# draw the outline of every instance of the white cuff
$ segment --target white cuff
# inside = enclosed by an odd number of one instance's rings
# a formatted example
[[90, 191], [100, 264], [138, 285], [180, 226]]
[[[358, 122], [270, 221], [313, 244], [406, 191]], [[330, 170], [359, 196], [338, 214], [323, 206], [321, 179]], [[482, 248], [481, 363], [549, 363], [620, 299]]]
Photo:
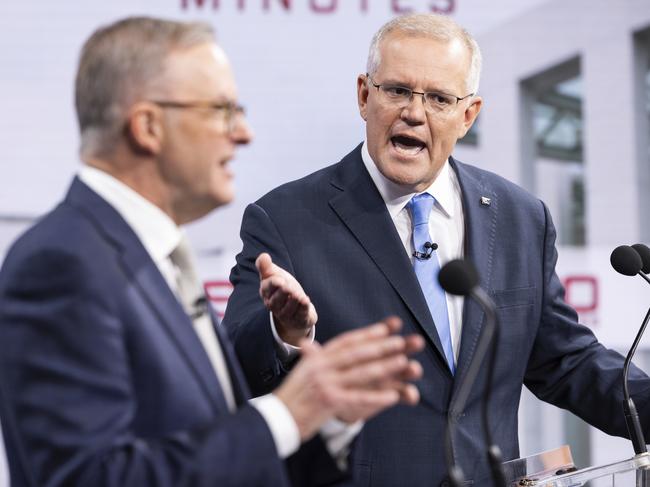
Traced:
[[325, 443], [328, 451], [334, 459], [341, 470], [346, 470], [350, 444], [362, 429], [364, 422], [360, 421], [350, 424], [332, 418], [322, 425], [320, 433]]
[[297, 451], [300, 446], [300, 434], [294, 419], [285, 404], [273, 394], [269, 394], [251, 399], [250, 398], [249, 403], [258, 410], [265, 420], [270, 430], [280, 459], [284, 459]]
[[[286, 361], [298, 355], [300, 351], [300, 348], [285, 342], [280, 338], [275, 325], [273, 314], [269, 312], [272, 333], [276, 344], [276, 350], [281, 360]], [[312, 326], [307, 337], [312, 343], [315, 338], [315, 326]]]

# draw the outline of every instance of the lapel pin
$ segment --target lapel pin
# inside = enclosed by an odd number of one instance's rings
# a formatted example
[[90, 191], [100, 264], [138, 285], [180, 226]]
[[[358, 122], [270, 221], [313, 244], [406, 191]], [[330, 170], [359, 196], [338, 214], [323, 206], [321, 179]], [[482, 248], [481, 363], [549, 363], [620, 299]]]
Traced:
[[481, 196], [480, 201], [481, 205], [488, 206], [492, 205], [491, 204], [491, 199], [487, 197], [483, 196]]

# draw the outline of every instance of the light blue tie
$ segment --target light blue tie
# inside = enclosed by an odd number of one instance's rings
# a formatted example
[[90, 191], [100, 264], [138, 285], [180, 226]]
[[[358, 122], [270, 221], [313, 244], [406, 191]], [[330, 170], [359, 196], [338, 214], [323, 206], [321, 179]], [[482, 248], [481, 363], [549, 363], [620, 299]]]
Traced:
[[414, 260], [414, 269], [424, 295], [439, 336], [451, 374], [455, 372], [454, 358], [445, 292], [438, 283], [438, 275], [440, 267], [436, 251], [425, 247], [425, 243], [432, 242], [429, 230], [429, 216], [435, 202], [434, 197], [426, 192], [412, 198], [408, 205], [411, 211], [413, 232], [413, 244], [417, 256]]

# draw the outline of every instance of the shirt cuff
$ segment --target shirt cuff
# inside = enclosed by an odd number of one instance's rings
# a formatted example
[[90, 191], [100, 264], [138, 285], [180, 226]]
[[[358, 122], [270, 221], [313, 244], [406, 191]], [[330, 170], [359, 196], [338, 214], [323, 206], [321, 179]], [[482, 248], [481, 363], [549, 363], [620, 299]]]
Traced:
[[268, 426], [273, 438], [279, 458], [284, 459], [297, 451], [300, 446], [300, 434], [294, 419], [285, 404], [273, 394], [268, 394], [256, 398], [250, 399], [249, 403], [258, 410], [263, 417]]
[[[276, 350], [281, 360], [286, 361], [295, 357], [300, 353], [300, 348], [285, 342], [280, 338], [275, 325], [273, 314], [269, 312], [271, 328], [276, 347]], [[311, 327], [311, 328], [306, 338], [313, 342], [315, 338], [315, 325]]]
[[327, 449], [330, 454], [336, 462], [338, 467], [343, 471], [347, 469], [347, 460], [350, 449], [350, 444], [362, 429], [364, 422], [360, 421], [350, 424], [332, 418], [322, 425], [320, 433], [324, 441]]

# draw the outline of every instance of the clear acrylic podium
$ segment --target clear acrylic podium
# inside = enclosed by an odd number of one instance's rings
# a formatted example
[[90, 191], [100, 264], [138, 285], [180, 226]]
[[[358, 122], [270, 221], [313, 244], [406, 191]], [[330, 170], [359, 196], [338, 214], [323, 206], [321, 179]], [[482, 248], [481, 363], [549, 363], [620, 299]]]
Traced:
[[522, 486], [557, 487], [568, 487], [581, 486], [590, 481], [595, 481], [598, 486], [617, 487], [650, 487], [650, 454], [645, 453], [629, 459], [602, 466], [576, 469], [568, 445], [559, 448], [528, 457], [510, 461], [503, 464], [505, 475], [509, 487]]

